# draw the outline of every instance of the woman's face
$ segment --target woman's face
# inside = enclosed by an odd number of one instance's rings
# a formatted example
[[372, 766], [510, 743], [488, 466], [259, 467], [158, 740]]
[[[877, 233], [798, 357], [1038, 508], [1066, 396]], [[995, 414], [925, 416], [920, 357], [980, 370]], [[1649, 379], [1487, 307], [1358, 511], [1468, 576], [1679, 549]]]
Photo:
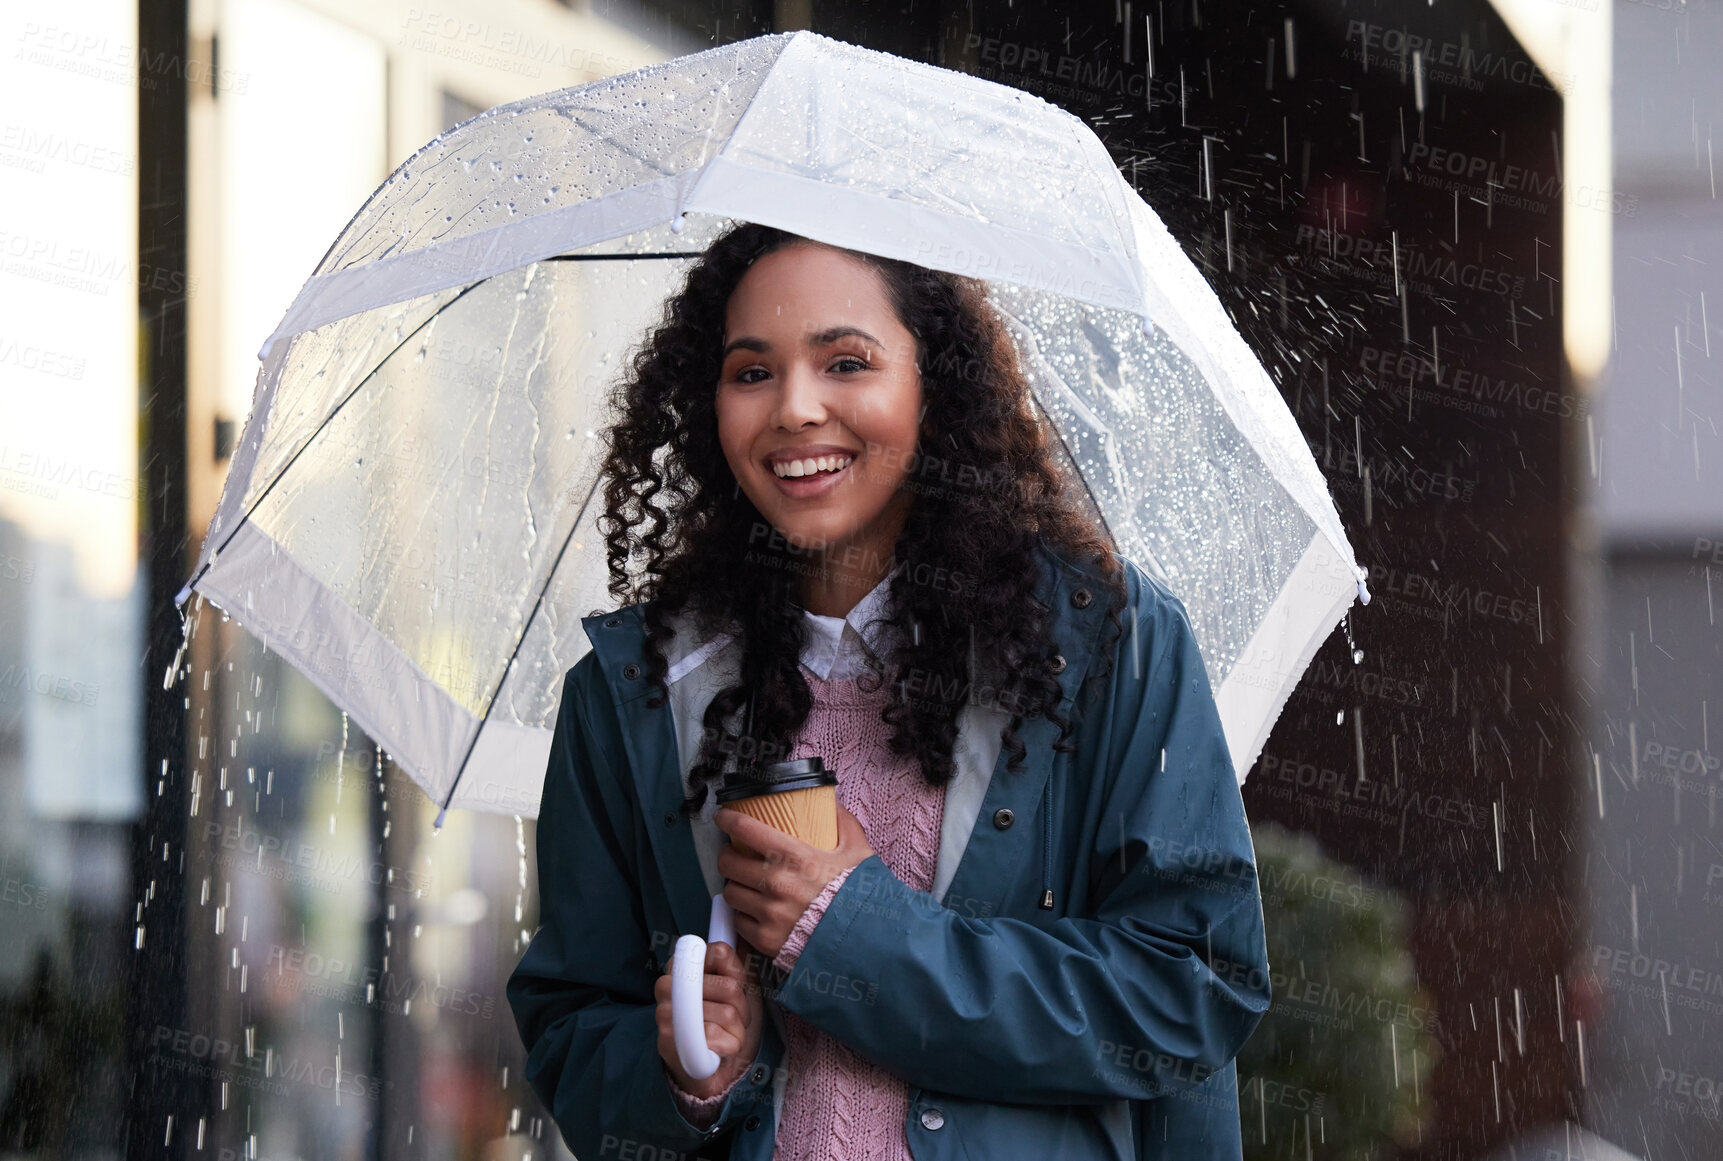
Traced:
[[729, 300], [716, 407], [720, 441], [733, 474], [758, 510], [796, 548], [823, 551], [830, 566], [881, 576], [891, 556], [912, 493], [898, 490], [913, 463], [922, 406], [915, 338], [897, 318], [880, 275], [867, 264], [823, 244], [798, 242], [764, 255], [748, 269]]

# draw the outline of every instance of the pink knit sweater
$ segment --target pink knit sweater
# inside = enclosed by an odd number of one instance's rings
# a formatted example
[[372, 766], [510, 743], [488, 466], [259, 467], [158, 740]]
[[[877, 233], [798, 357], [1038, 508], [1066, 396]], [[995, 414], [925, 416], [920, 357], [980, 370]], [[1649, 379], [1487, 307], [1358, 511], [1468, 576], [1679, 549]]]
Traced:
[[[929, 788], [914, 757], [892, 754], [888, 744], [891, 730], [878, 716], [890, 698], [886, 686], [871, 694], [859, 689], [855, 678], [824, 680], [802, 666], [816, 702], [789, 758], [818, 754], [838, 777], [837, 800], [857, 818], [876, 853], [898, 878], [914, 890], [930, 890], [936, 866], [945, 797], [943, 788]], [[905, 1081], [867, 1060], [791, 1012], [783, 1011], [786, 1042], [783, 1117], [777, 1131], [772, 1161], [912, 1161], [903, 1127], [909, 1103]], [[847, 870], [832, 879], [799, 919], [773, 963], [786, 970], [792, 967], [830, 901], [848, 877]], [[710, 1125], [729, 1090], [701, 1101], [670, 1081], [683, 1114], [695, 1125]]]

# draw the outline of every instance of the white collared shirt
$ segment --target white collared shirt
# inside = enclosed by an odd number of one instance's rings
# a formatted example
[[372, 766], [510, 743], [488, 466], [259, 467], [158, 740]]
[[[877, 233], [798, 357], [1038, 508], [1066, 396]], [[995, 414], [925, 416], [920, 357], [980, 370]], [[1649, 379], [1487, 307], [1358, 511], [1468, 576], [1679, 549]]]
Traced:
[[[894, 628], [885, 622], [866, 629], [869, 621], [882, 614], [888, 598], [891, 581], [906, 565], [901, 561], [855, 604], [845, 617], [825, 616], [803, 609], [808, 628], [808, 639], [799, 659], [824, 680], [847, 679], [865, 671], [865, 656], [868, 651], [884, 659]], [[732, 641], [733, 634], [720, 633], [685, 656], [671, 663], [666, 678], [667, 684], [673, 684]]]
[[892, 634], [890, 626], [884, 623], [867, 628], [868, 621], [883, 614], [891, 582], [905, 565], [901, 562], [853, 606], [845, 617], [826, 616], [803, 610], [808, 626], [808, 639], [800, 660], [824, 680], [847, 679], [866, 671], [865, 655], [870, 652], [884, 660]]

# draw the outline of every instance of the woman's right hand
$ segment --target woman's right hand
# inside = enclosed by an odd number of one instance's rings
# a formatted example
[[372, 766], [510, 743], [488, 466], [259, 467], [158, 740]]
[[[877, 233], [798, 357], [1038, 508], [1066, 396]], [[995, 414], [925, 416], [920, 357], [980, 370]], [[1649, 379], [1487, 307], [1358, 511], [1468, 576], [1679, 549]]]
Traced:
[[[684, 1071], [675, 1046], [671, 1013], [672, 972], [668, 965], [655, 984], [658, 1052], [678, 1086], [695, 1098], [707, 1098], [723, 1092], [749, 1068], [759, 1050], [763, 1020], [763, 1006], [760, 986], [748, 971], [742, 954], [725, 942], [707, 944], [703, 985], [704, 1026], [708, 1047], [721, 1057], [719, 1067], [711, 1076], [697, 1081]], [[754, 958], [758, 954], [738, 937], [745, 953]]]

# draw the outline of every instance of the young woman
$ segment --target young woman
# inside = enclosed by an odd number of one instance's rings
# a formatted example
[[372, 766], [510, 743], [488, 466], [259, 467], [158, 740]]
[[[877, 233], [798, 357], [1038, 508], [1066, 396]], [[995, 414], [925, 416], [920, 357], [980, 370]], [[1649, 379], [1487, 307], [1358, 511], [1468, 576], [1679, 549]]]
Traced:
[[[630, 366], [607, 447], [604, 525], [615, 611], [583, 619], [593, 647], [566, 675], [536, 833], [542, 925], [507, 986], [534, 1087], [580, 1158], [727, 1157], [745, 1161], [1051, 1157], [1067, 1158], [1238, 1157], [1241, 1145], [1233, 1057], [1268, 1006], [1267, 969], [1252, 848], [1217, 712], [1183, 604], [1133, 562], [1115, 555], [1052, 457], [1011, 341], [979, 282], [743, 224], [712, 243]], [[839, 775], [840, 846], [822, 851], [712, 800], [723, 780], [757, 764], [815, 754]], [[708, 945], [704, 1020], [719, 1071], [697, 1080], [683, 1071], [670, 1036], [668, 955], [680, 933], [704, 934], [712, 895], [721, 891], [734, 908], [739, 947]]]

